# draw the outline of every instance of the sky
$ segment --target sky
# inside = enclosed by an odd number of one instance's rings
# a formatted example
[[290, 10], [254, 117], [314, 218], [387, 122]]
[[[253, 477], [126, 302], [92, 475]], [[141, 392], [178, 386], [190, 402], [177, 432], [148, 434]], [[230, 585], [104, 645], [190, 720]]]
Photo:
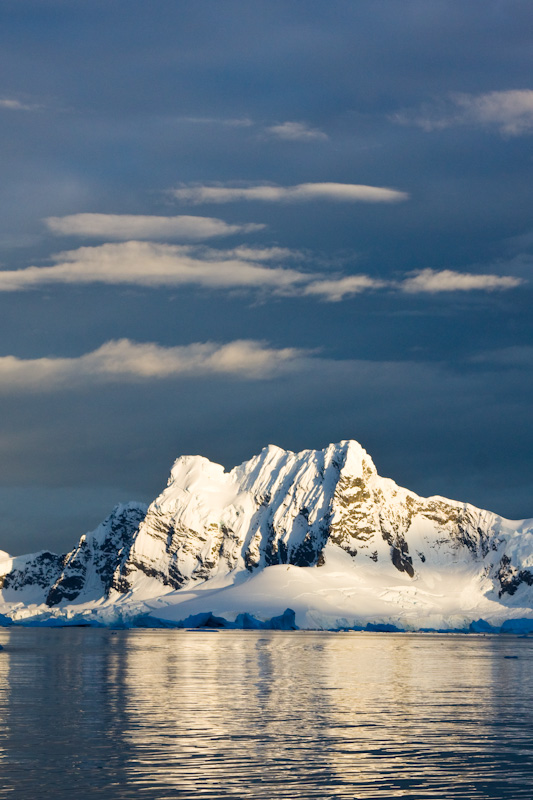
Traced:
[[155, 0], [5, 0], [0, 9], [0, 548], [16, 554], [44, 549], [64, 552], [122, 501], [151, 501], [164, 488], [172, 462], [181, 454], [200, 454], [232, 468], [271, 443], [290, 450], [315, 449], [345, 439], [356, 439], [369, 451], [380, 473], [420, 494], [452, 497], [515, 519], [533, 516], [533, 336], [532, 293], [533, 261], [533, 4], [524, 0]]

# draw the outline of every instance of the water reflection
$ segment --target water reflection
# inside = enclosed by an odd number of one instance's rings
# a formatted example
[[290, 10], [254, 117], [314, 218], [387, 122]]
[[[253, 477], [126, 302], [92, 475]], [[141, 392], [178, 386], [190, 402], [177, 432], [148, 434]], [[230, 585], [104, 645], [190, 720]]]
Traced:
[[108, 799], [143, 797], [152, 800], [170, 798], [301, 798], [508, 798], [514, 800], [533, 797], [532, 719], [533, 701], [532, 642], [526, 639], [468, 636], [230, 631], [218, 632], [1, 629], [0, 638], [0, 798], [101, 797]]

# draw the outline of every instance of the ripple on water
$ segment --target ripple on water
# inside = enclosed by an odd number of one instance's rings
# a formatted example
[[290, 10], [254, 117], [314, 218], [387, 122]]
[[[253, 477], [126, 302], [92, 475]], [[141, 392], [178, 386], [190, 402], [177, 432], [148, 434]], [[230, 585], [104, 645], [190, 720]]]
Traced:
[[498, 798], [516, 800], [533, 797], [532, 719], [533, 703], [533, 644], [529, 639], [451, 635], [230, 631], [207, 637], [194, 631], [152, 630], [111, 631], [96, 629], [1, 629], [0, 638], [0, 797], [31, 798], [101, 797], [110, 800], [139, 797], [155, 800], [182, 798], [277, 800], [356, 798]]

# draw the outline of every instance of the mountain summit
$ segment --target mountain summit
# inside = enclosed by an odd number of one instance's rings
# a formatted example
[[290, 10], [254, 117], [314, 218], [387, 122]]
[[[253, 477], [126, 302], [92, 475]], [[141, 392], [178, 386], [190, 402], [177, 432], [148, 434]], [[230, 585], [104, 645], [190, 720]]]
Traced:
[[61, 556], [46, 552], [13, 558], [4, 553], [0, 559], [1, 612], [14, 619], [31, 621], [84, 619], [108, 622], [141, 614], [170, 623], [208, 613], [234, 620], [244, 613], [261, 621], [292, 606], [299, 627], [352, 627], [370, 623], [395, 625], [407, 629], [464, 627], [482, 616], [496, 624], [518, 617], [533, 617], [533, 520], [513, 522], [474, 506], [438, 497], [422, 498], [378, 474], [371, 458], [357, 442], [349, 440], [320, 449], [294, 453], [271, 445], [230, 472], [200, 456], [182, 456], [174, 463], [166, 489], [149, 507], [134, 503], [118, 506], [94, 532], [84, 535], [72, 552]]

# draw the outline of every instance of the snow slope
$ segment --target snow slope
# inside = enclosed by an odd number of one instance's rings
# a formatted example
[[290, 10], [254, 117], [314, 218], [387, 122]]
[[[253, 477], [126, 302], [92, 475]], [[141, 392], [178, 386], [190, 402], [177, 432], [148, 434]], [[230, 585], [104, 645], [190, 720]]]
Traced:
[[368, 622], [391, 623], [407, 629], [462, 627], [481, 617], [500, 625], [504, 620], [533, 615], [533, 519], [513, 522], [473, 506], [439, 497], [423, 498], [378, 475], [371, 458], [356, 441], [344, 441], [321, 450], [294, 453], [272, 446], [229, 472], [199, 456], [183, 456], [174, 463], [167, 487], [147, 510], [138, 504], [119, 505], [96, 531], [83, 537], [71, 553], [61, 557], [46, 552], [0, 561], [1, 612], [16, 619], [73, 618], [80, 614], [107, 622], [148, 612], [155, 618], [176, 622], [195, 614], [210, 612], [231, 620], [246, 612], [264, 620], [282, 613], [286, 607], [294, 609], [298, 626], [326, 628], [361, 626]]

